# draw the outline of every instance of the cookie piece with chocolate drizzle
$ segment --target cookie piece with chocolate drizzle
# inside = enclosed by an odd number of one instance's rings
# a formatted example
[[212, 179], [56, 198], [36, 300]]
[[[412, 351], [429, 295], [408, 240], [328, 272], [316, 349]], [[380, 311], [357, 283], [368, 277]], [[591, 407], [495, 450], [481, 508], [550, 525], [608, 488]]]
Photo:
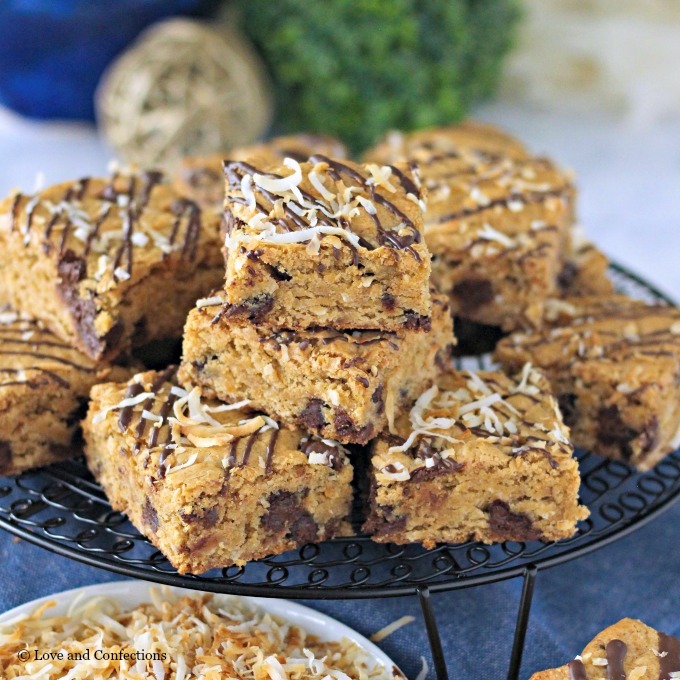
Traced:
[[619, 295], [556, 299], [547, 306], [544, 330], [515, 334], [502, 340], [496, 348], [496, 358], [509, 370], [516, 370], [525, 362], [530, 361], [545, 372], [565, 412], [575, 445], [607, 457], [625, 461], [643, 471], [651, 468], [680, 445], [680, 310], [666, 306], [654, 306]]
[[454, 341], [448, 303], [445, 297], [434, 294], [431, 332], [405, 329], [399, 331], [357, 330], [338, 330], [328, 327], [291, 330], [279, 330], [233, 316], [224, 291], [200, 301], [187, 319], [183, 347], [183, 358], [179, 378], [183, 386], [200, 385], [206, 393], [226, 401], [249, 398], [256, 407], [289, 425], [346, 443], [364, 444], [388, 428], [402, 411], [409, 409], [417, 396], [430, 385], [448, 359]]
[[506, 331], [539, 325], [542, 313], [542, 301], [557, 292], [557, 278], [564, 268], [564, 254], [569, 250], [570, 228], [574, 220], [574, 190], [570, 178], [547, 159], [531, 156], [517, 140], [491, 127], [468, 123], [457, 126], [420, 131], [405, 135], [393, 133], [364, 156], [368, 160], [380, 163], [402, 161], [417, 162], [428, 196], [424, 224], [425, 241], [432, 255], [432, 282], [439, 291], [450, 295], [455, 316], [481, 324], [501, 327]]
[[416, 168], [405, 163], [391, 166], [362, 165], [316, 153], [303, 163], [288, 157], [282, 165], [272, 166], [256, 161], [233, 161], [226, 164], [226, 218], [229, 232], [226, 241], [227, 268], [225, 286], [230, 316], [280, 328], [330, 327], [338, 330], [363, 329], [397, 331], [401, 329], [429, 330], [432, 310], [429, 285], [430, 256], [422, 237], [424, 196]]
[[113, 507], [127, 514], [134, 525], [151, 540], [180, 573], [201, 573], [213, 568], [224, 567], [292, 549], [307, 543], [347, 534], [352, 495], [351, 484], [353, 472], [345, 448], [336, 441], [318, 438], [301, 430], [283, 430], [275, 420], [253, 410], [247, 401], [227, 404], [204, 398], [198, 386], [185, 391], [177, 382], [174, 367], [161, 372], [146, 372], [134, 376], [127, 384], [108, 383], [95, 387], [84, 427], [88, 465], [104, 489]]
[[434, 386], [420, 395], [409, 415], [398, 419], [395, 428], [400, 437], [380, 437], [371, 445], [371, 503], [364, 529], [378, 542], [421, 543], [428, 548], [440, 543], [474, 540], [489, 543], [507, 541], [557, 540], [573, 536], [578, 522], [588, 516], [588, 510], [577, 502], [580, 480], [577, 462], [556, 402], [544, 377], [527, 365], [519, 375], [510, 377], [500, 372], [445, 371], [437, 380]]
[[98, 364], [65, 343], [28, 316], [5, 307], [0, 309], [0, 475], [16, 474], [24, 470], [49, 464], [81, 454], [79, 421], [83, 417], [90, 389], [95, 384], [106, 380], [127, 378], [132, 370], [105, 364]]
[[17, 193], [0, 203], [0, 303], [8, 303], [40, 320], [62, 339], [95, 360], [108, 359], [129, 348], [133, 340], [138, 343], [181, 334], [184, 319], [194, 300], [218, 285], [224, 273], [220, 251], [220, 221], [217, 216], [204, 214], [195, 203], [179, 196], [164, 181], [162, 173], [149, 171], [137, 174], [118, 172], [106, 179], [88, 178], [52, 186], [32, 196]]
[[638, 620], [630, 619], [623, 619], [600, 633], [589, 643], [580, 655], [562, 667], [535, 673], [530, 680], [602, 680], [606, 678], [613, 680], [671, 680], [676, 677], [680, 677], [680, 640], [672, 636], [657, 631]]
[[258, 163], [273, 165], [280, 165], [287, 156], [301, 162], [316, 154], [322, 154], [340, 159], [348, 158], [347, 148], [338, 140], [329, 136], [306, 133], [292, 135], [279, 136], [258, 144], [234, 148], [225, 152], [199, 157], [188, 157], [183, 160], [173, 178], [173, 183], [178, 192], [199, 204], [202, 208], [214, 210], [221, 213], [223, 209], [225, 191], [223, 163], [225, 159], [245, 161], [251, 159]]

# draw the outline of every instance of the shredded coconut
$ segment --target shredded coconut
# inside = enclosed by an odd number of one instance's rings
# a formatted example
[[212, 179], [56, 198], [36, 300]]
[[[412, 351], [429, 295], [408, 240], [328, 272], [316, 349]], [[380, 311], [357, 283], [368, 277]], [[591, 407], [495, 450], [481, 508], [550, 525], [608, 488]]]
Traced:
[[387, 625], [369, 637], [374, 642], [380, 642], [403, 627], [415, 621], [415, 617], [409, 615], [405, 615]]
[[311, 184], [319, 193], [324, 200], [330, 201], [336, 198], [336, 194], [328, 190], [324, 185], [320, 177], [315, 170], [318, 165], [309, 172], [308, 176]]
[[198, 299], [196, 303], [196, 307], [200, 309], [201, 308], [218, 305], [221, 305], [223, 301], [219, 296], [212, 296], [214, 297], [202, 298]]
[[429, 668], [427, 662], [425, 658], [421, 656], [422, 667], [415, 679], [416, 680], [426, 680], [427, 676], [429, 672]]
[[286, 177], [280, 178], [276, 178], [268, 177], [259, 173], [253, 174], [253, 180], [256, 185], [267, 191], [275, 193], [281, 193], [286, 191], [290, 191], [294, 188], [298, 187], [302, 179], [302, 171], [299, 163], [291, 158], [287, 158], [283, 161], [285, 166], [294, 170], [292, 174]]
[[249, 174], [245, 174], [242, 179], [241, 184], [241, 190], [247, 202], [248, 207], [252, 208], [256, 208], [256, 199], [255, 195], [253, 191], [252, 185], [253, 177]]
[[[389, 680], [393, 671], [370, 659], [367, 653], [350, 640], [325, 642], [301, 628], [251, 605], [240, 598], [207, 594], [177, 595], [167, 589], [151, 588], [149, 603], [123, 610], [113, 598], [97, 597], [74, 603], [67, 615], [49, 617], [48, 610], [55, 603], [49, 602], [31, 615], [0, 626], [0, 676], [19, 679], [72, 680], [95, 677], [102, 680], [132, 679], [139, 680], [219, 680], [223, 678], [270, 680]], [[39, 649], [43, 652], [65, 652], [60, 659], [20, 661], [16, 654], [23, 649]], [[115, 659], [121, 651], [132, 656], [127, 659]], [[77, 654], [90, 658], [78, 660]]]
[[499, 242], [506, 247], [511, 248], [515, 246], [516, 242], [512, 239], [504, 234], [491, 227], [489, 224], [485, 223], [482, 229], [477, 233], [477, 237], [487, 240]]
[[93, 423], [97, 423], [102, 422], [110, 411], [122, 409], [140, 404], [147, 400], [147, 399], [155, 397], [155, 393], [151, 392], [143, 392], [134, 397], [125, 398], [115, 405], [107, 407], [93, 416]]
[[130, 275], [127, 271], [120, 267], [117, 267], [114, 271], [114, 276], [120, 281], [125, 281], [129, 279], [130, 279]]

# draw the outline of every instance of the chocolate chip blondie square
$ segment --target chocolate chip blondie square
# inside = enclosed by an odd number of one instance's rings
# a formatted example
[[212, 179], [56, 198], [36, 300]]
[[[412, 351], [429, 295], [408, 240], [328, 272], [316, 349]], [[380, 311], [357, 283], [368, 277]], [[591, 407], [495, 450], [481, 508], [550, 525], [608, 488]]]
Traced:
[[80, 434], [79, 421], [84, 416], [90, 389], [96, 383], [113, 379], [125, 379], [131, 374], [131, 370], [102, 363], [98, 364], [62, 341], [29, 317], [7, 308], [0, 308], [0, 475], [16, 474], [24, 470], [49, 464], [77, 455], [80, 451]]
[[651, 468], [667, 454], [680, 446], [680, 309], [664, 306], [652, 306], [620, 296], [574, 298], [552, 302], [547, 315], [545, 329], [527, 333], [517, 333], [500, 341], [494, 356], [511, 372], [529, 361], [545, 372], [553, 386], [575, 445], [607, 457], [626, 461], [643, 471]]
[[225, 166], [227, 180], [226, 217], [229, 234], [226, 243], [226, 291], [229, 307], [225, 313], [228, 319], [244, 319], [281, 328], [331, 327], [336, 329], [427, 330], [431, 325], [430, 256], [422, 237], [424, 198], [416, 170], [407, 165], [393, 166], [361, 165], [316, 154], [303, 164], [289, 158], [279, 167], [233, 161]]
[[530, 680], [603, 680], [607, 679], [628, 680], [670, 680], [680, 676], [680, 640], [672, 636], [657, 631], [638, 620], [624, 619], [598, 634], [574, 660], [559, 668], [535, 673]]
[[0, 203], [0, 303], [8, 303], [40, 320], [58, 336], [95, 360], [109, 358], [136, 344], [168, 336], [180, 336], [185, 317], [195, 302], [223, 280], [224, 265], [220, 250], [220, 218], [202, 212], [196, 204], [177, 195], [156, 171], [137, 174], [115, 174], [107, 179], [91, 178], [52, 186], [33, 196], [17, 193]]
[[345, 450], [339, 443], [295, 430], [286, 430], [268, 416], [250, 411], [245, 401], [230, 405], [204, 399], [198, 386], [187, 391], [178, 386], [172, 369], [162, 372], [148, 372], [136, 375], [126, 384], [107, 383], [95, 387], [84, 427], [87, 462], [115, 509], [125, 512], [133, 523], [162, 552], [180, 573], [201, 573], [213, 568], [238, 564], [350, 532], [348, 520], [352, 497], [351, 483], [353, 472]]
[[489, 543], [505, 541], [556, 540], [571, 537], [576, 531], [577, 522], [588, 517], [588, 510], [578, 503], [580, 477], [569, 435], [546, 379], [527, 364], [519, 376], [510, 377], [500, 372], [445, 371], [434, 385], [420, 396], [410, 413], [397, 421], [397, 434], [381, 436], [372, 444], [370, 507], [364, 530], [379, 542], [420, 543], [429, 548], [440, 542], [462, 542], [473, 540]]
[[[466, 143], [453, 129], [449, 134], [427, 131], [410, 135], [396, 151], [393, 160], [406, 160], [417, 163], [428, 194], [425, 216], [425, 239], [432, 256], [432, 283], [438, 290], [451, 296], [454, 315], [476, 323], [502, 327], [506, 330], [540, 325], [543, 300], [557, 292], [557, 279], [564, 266], [564, 255], [569, 249], [570, 228], [574, 220], [574, 190], [570, 179], [547, 159], [533, 157], [511, 143], [501, 143], [495, 133], [484, 144], [486, 130], [482, 129]], [[367, 158], [380, 162], [385, 156], [383, 147], [367, 153]]]
[[230, 402], [248, 398], [254, 407], [270, 414], [281, 421], [342, 442], [364, 444], [394, 423], [401, 410], [409, 409], [416, 397], [431, 384], [440, 369], [447, 361], [454, 341], [448, 303], [443, 296], [433, 295], [431, 332], [403, 329], [397, 332], [369, 330], [341, 331], [328, 328], [277, 330], [267, 326], [229, 317], [225, 291], [219, 291], [213, 297], [201, 300], [188, 317], [184, 335], [183, 358], [179, 378], [183, 386], [200, 385], [206, 394]]
[[276, 137], [262, 143], [243, 147], [239, 147], [220, 153], [208, 156], [184, 158], [173, 179], [174, 185], [179, 193], [197, 202], [201, 207], [222, 212], [225, 192], [223, 163], [224, 159], [239, 160], [257, 159], [257, 162], [273, 165], [280, 165], [287, 156], [301, 162], [308, 159], [311, 155], [318, 153], [341, 159], [347, 157], [347, 149], [339, 140], [328, 136], [302, 133], [300, 134]]

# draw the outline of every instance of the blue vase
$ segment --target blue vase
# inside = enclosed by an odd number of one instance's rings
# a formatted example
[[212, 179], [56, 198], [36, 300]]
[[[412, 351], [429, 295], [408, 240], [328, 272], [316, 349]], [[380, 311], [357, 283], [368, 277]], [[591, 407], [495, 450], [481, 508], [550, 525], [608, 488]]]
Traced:
[[215, 0], [0, 0], [0, 104], [31, 118], [94, 120], [93, 96], [100, 77], [109, 63], [136, 38], [141, 31], [158, 20], [177, 15], [202, 16], [215, 4]]

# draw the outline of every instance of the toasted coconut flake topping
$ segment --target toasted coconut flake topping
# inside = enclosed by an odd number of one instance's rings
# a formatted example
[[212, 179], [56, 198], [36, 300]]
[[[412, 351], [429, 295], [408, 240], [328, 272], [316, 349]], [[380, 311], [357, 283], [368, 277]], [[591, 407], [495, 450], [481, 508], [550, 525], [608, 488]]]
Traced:
[[366, 184], [384, 188], [391, 192], [395, 192], [396, 188], [390, 181], [392, 174], [392, 168], [389, 166], [380, 166], [376, 164], [369, 164], [366, 166], [371, 175], [371, 177], [367, 179]]
[[134, 397], [125, 398], [113, 406], [107, 407], [94, 415], [93, 420], [95, 424], [103, 421], [109, 412], [122, 409], [140, 404], [147, 400], [147, 399], [155, 397], [155, 393], [151, 392], [143, 392]]
[[327, 201], [331, 201], [336, 198], [336, 194], [325, 187], [321, 178], [317, 172], [317, 167], [323, 167], [323, 164], [316, 164], [314, 168], [309, 172], [308, 176], [311, 184], [319, 193], [322, 198]]
[[[340, 179], [334, 168], [330, 167], [333, 161], [318, 160], [309, 171], [293, 159], [287, 158], [283, 164], [293, 170], [292, 174], [282, 177], [277, 175], [256, 172], [252, 167], [239, 168], [243, 173], [238, 184], [230, 185], [244, 196], [246, 207], [250, 209], [245, 217], [248, 229], [235, 229], [226, 239], [227, 248], [254, 241], [276, 244], [302, 243], [327, 236], [338, 236], [349, 242], [353, 248], [370, 247], [351, 229], [351, 221], [365, 211], [380, 225], [379, 209], [377, 204], [391, 206], [375, 191], [378, 187], [392, 193], [398, 190], [391, 182], [395, 170], [390, 166], [367, 165], [370, 177], [358, 179], [359, 186], [345, 184], [346, 178]], [[264, 207], [250, 194], [258, 189], [263, 195]], [[408, 197], [424, 210], [424, 202], [412, 193]], [[310, 256], [320, 251], [317, 243], [310, 243], [308, 250]], [[398, 230], [405, 227], [391, 224], [387, 230], [405, 236]], [[312, 189], [304, 192], [300, 187], [303, 179], [307, 179]], [[417, 171], [411, 170], [411, 179], [414, 186], [418, 188]], [[398, 218], [400, 213], [395, 205], [388, 209]], [[393, 248], [399, 242], [394, 240], [389, 242]], [[407, 228], [415, 230], [413, 223]]]
[[495, 241], [508, 248], [515, 247], [516, 243], [513, 239], [493, 228], [489, 224], [485, 223], [482, 229], [477, 233], [477, 237], [480, 238], [491, 241]]
[[212, 306], [221, 305], [223, 302], [222, 298], [218, 296], [211, 297], [197, 299], [196, 306], [199, 309]]
[[248, 207], [252, 208], [256, 207], [256, 198], [252, 188], [253, 179], [251, 175], [245, 174], [242, 179], [241, 184], [241, 190], [247, 202]]
[[[424, 462], [426, 467], [434, 467], [436, 462], [432, 457], [432, 449], [427, 447], [421, 451], [419, 446], [414, 449], [419, 440], [436, 440], [450, 444], [463, 444], [468, 430], [484, 430], [475, 434], [491, 442], [501, 442], [506, 446], [518, 441], [516, 437], [526, 426], [522, 423], [526, 416], [508, 399], [514, 395], [534, 396], [541, 393], [539, 385], [544, 377], [527, 363], [520, 374], [518, 384], [510, 386], [504, 397], [491, 377], [485, 380], [475, 372], [467, 371], [467, 386], [450, 391], [440, 391], [436, 385], [423, 392], [414, 405], [409, 416], [412, 429], [407, 439], [400, 445], [388, 447], [387, 456], [375, 459], [381, 473], [396, 481], [406, 481], [410, 476], [409, 470], [390, 456], [396, 454], [409, 452], [420, 465]], [[513, 456], [538, 448], [569, 446], [568, 429], [563, 425], [556, 400], [550, 398], [549, 402], [554, 416], [549, 421], [531, 422], [531, 428], [541, 434], [531, 446], [515, 446], [509, 450]], [[444, 444], [444, 450], [433, 450], [438, 457], [449, 458], [456, 450]]]

